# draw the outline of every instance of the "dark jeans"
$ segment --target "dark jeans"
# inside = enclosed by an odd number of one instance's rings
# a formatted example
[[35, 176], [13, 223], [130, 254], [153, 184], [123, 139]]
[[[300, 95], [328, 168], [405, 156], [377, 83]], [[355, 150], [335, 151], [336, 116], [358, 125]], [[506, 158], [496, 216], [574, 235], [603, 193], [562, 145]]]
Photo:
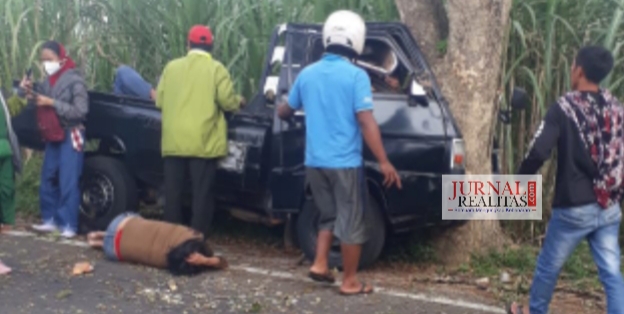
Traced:
[[164, 163], [165, 187], [165, 220], [172, 223], [181, 224], [186, 224], [185, 218], [189, 215], [183, 211], [182, 197], [187, 183], [187, 175], [190, 171], [190, 175], [192, 190], [192, 203], [190, 215], [191, 219], [190, 227], [202, 233], [207, 237], [215, 210], [215, 202], [213, 188], [217, 166], [217, 159], [174, 157], [164, 157]]
[[123, 65], [117, 68], [113, 85], [113, 89], [114, 94], [122, 96], [129, 96], [151, 100], [151, 95], [152, 85], [147, 82], [138, 72], [128, 66]]

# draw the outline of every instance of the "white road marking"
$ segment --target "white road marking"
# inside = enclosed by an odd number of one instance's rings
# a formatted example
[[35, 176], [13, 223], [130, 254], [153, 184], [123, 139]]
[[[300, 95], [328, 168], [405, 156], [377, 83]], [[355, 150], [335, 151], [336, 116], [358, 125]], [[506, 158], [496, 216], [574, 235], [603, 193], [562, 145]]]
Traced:
[[[462, 308], [476, 310], [482, 313], [491, 313], [504, 314], [507, 312], [500, 308], [484, 304], [438, 296], [434, 296], [418, 293], [418, 294], [379, 287], [375, 287], [375, 293], [400, 298], [415, 300], [429, 303], [433, 303]], [[289, 272], [276, 271], [246, 266], [239, 266], [231, 265], [229, 268], [233, 270], [243, 271], [249, 273], [277, 278], [308, 282], [312, 280], [294, 274]], [[31, 232], [15, 231], [11, 231], [4, 234], [17, 237], [33, 237], [40, 240], [52, 243], [53, 239], [42, 237], [37, 237], [37, 234]], [[54, 243], [84, 248], [88, 247], [87, 243], [75, 240], [62, 240]], [[341, 283], [337, 282], [333, 285], [338, 285]]]

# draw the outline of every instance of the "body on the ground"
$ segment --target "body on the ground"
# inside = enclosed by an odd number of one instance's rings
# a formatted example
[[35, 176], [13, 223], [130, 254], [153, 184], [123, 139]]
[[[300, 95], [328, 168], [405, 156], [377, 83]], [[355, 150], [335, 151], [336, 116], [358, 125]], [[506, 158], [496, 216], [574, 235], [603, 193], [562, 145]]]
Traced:
[[102, 249], [109, 260], [134, 263], [157, 268], [168, 269], [173, 275], [193, 275], [210, 268], [221, 269], [228, 267], [224, 258], [215, 256], [203, 235], [199, 232], [185, 226], [160, 221], [145, 219], [137, 214], [128, 212], [117, 216], [110, 224], [105, 232], [92, 232], [88, 234], [88, 243], [93, 248]]

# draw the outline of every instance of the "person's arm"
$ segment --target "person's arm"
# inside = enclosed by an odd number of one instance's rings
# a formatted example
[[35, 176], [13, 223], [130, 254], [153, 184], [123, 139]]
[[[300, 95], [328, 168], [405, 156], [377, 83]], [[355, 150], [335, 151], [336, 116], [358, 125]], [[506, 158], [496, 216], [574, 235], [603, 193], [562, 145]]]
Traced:
[[560, 133], [560, 126], [559, 122], [564, 114], [559, 105], [555, 103], [549, 107], [548, 111], [535, 133], [533, 138], [529, 146], [529, 150], [521, 164], [518, 171], [519, 175], [528, 174], [533, 174], [537, 173], [544, 163], [551, 155], [552, 150], [556, 146]]
[[354, 110], [356, 114], [364, 140], [367, 145], [379, 163], [381, 172], [384, 176], [384, 185], [388, 187], [395, 184], [402, 189], [401, 181], [395, 169], [388, 159], [383, 145], [379, 128], [373, 114], [373, 100], [370, 87], [371, 85], [370, 79], [367, 74], [363, 71], [358, 73], [355, 79], [355, 99]]
[[157, 108], [162, 109], [164, 97], [165, 87], [166, 82], [167, 66], [166, 66], [158, 82], [158, 87], [157, 85], [155, 104]]
[[[66, 119], [71, 120], [81, 120], [85, 118], [88, 112], [88, 93], [87, 88], [85, 82], [81, 80], [75, 83], [71, 87], [72, 99], [71, 103], [55, 99], [52, 100], [52, 105], [55, 109], [58, 115]], [[37, 96], [42, 98], [42, 95]]]
[[300, 78], [298, 77], [292, 87], [289, 95], [287, 103], [283, 103], [279, 105], [277, 109], [278, 111], [278, 117], [283, 120], [289, 119], [296, 111], [301, 109], [303, 105], [301, 98], [300, 90], [299, 85], [300, 87]]
[[234, 85], [232, 81], [229, 73], [225, 67], [221, 64], [217, 62], [216, 69], [216, 81], [217, 91], [216, 100], [217, 104], [221, 109], [226, 112], [231, 112], [239, 110], [242, 104], [242, 97], [236, 94], [234, 90]]

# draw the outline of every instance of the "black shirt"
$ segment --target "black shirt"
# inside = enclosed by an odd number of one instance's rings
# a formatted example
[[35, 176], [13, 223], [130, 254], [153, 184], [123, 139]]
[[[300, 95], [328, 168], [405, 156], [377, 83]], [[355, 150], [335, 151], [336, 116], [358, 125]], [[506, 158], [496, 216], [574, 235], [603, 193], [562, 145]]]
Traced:
[[[519, 169], [518, 174], [535, 174], [550, 156], [553, 148], [557, 146], [557, 170], [555, 192], [553, 200], [553, 208], [564, 208], [581, 206], [597, 202], [593, 186], [593, 180], [598, 174], [597, 168], [582, 140], [577, 126], [563, 111], [559, 105], [556, 103], [550, 106], [546, 115], [539, 127], [530, 146], [530, 149]], [[599, 102], [605, 102], [599, 93], [592, 93]]]

